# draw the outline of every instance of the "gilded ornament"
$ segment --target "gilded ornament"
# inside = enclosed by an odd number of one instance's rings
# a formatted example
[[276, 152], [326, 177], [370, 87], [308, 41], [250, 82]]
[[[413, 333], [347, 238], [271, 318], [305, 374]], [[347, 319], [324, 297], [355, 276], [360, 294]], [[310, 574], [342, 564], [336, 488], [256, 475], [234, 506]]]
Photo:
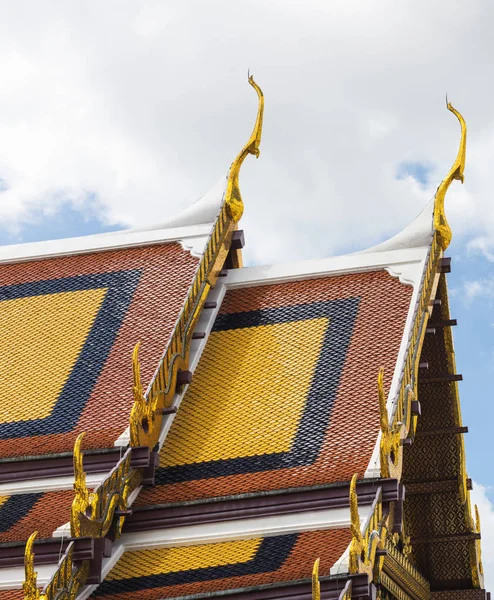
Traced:
[[[430, 586], [428, 582], [410, 561], [388, 538], [385, 542], [386, 555], [383, 563], [382, 570], [391, 578], [387, 580], [383, 577], [384, 573], [380, 573], [380, 582], [388, 591], [401, 590], [400, 594], [403, 594], [403, 590], [418, 600], [430, 600]], [[397, 588], [390, 589], [385, 585], [386, 581], [391, 582]]]
[[41, 594], [37, 586], [37, 574], [34, 570], [34, 559], [33, 544], [38, 532], [34, 532], [28, 539], [25, 550], [25, 579], [23, 583], [24, 600], [75, 600], [78, 593], [85, 584], [89, 576], [90, 564], [89, 560], [84, 560], [74, 566], [73, 555], [74, 546], [73, 542], [69, 544], [65, 553], [50, 581]]
[[130, 442], [131, 446], [135, 447], [140, 445], [140, 434], [142, 430], [147, 435], [151, 435], [155, 427], [155, 423], [156, 408], [151, 400], [148, 402], [143, 393], [140, 371], [139, 355], [140, 341], [134, 347], [132, 358], [133, 382], [133, 394], [134, 402], [130, 417]]
[[312, 600], [320, 600], [321, 598], [320, 586], [319, 577], [319, 568], [320, 560], [321, 559], [317, 558], [314, 563], [312, 573]]
[[72, 537], [81, 537], [83, 534], [81, 530], [80, 517], [83, 514], [87, 516], [93, 517], [94, 513], [94, 503], [95, 499], [94, 494], [89, 492], [86, 483], [86, 474], [83, 467], [83, 454], [81, 447], [85, 432], [82, 432], [77, 438], [74, 447], [73, 455], [74, 475], [74, 483], [73, 487], [75, 492], [75, 496], [71, 508], [71, 533]]
[[24, 557], [25, 579], [23, 583], [23, 588], [25, 600], [38, 600], [40, 597], [40, 593], [37, 586], [37, 573], [34, 569], [34, 558], [33, 545], [38, 534], [37, 530], [30, 535], [27, 541], [25, 549]]
[[[84, 433], [80, 433], [74, 447], [74, 470], [75, 478], [74, 485], [75, 495], [71, 510], [71, 537], [85, 537], [100, 538], [105, 536], [113, 525], [115, 510], [120, 509], [125, 511], [130, 493], [140, 485], [142, 478], [142, 472], [130, 468], [131, 454], [131, 448], [123, 456], [105, 479], [93, 492], [89, 492], [86, 483], [86, 475], [83, 468], [83, 454], [81, 450], [81, 446]], [[116, 538], [120, 535], [124, 517], [119, 517], [115, 523], [115, 532]]]
[[387, 530], [385, 521], [382, 512], [382, 493], [380, 488], [373, 504], [370, 515], [365, 527], [364, 533], [362, 534], [358, 506], [358, 498], [356, 488], [357, 478], [357, 474], [354, 474], [351, 481], [349, 494], [350, 510], [350, 528], [352, 536], [349, 551], [349, 572], [352, 574], [361, 572], [367, 573], [370, 579], [375, 578], [375, 568], [379, 572], [382, 565], [383, 558], [379, 558], [376, 562], [376, 553], [378, 548], [384, 548]]
[[464, 182], [464, 172], [466, 156], [466, 144], [467, 130], [465, 121], [461, 114], [453, 107], [451, 103], [447, 102], [447, 109], [455, 115], [460, 123], [461, 129], [461, 135], [460, 144], [457, 157], [446, 177], [441, 183], [438, 188], [435, 196], [434, 207], [434, 228], [438, 233], [440, 245], [443, 251], [449, 246], [452, 236], [452, 232], [445, 215], [445, 197], [449, 187], [454, 179]]
[[[484, 574], [483, 569], [481, 549], [481, 541], [479, 538], [476, 542], [476, 549], [478, 569], [482, 577]], [[481, 526], [479, 510], [477, 505], [474, 505], [475, 513], [475, 533], [480, 534], [481, 532]]]
[[[171, 406], [177, 390], [177, 379], [179, 370], [188, 370], [190, 346], [192, 335], [210, 290], [215, 284], [231, 248], [231, 239], [243, 211], [243, 206], [239, 186], [239, 170], [246, 156], [252, 154], [258, 157], [261, 138], [264, 106], [264, 98], [261, 90], [252, 77], [248, 78], [249, 83], [257, 92], [259, 101], [256, 121], [251, 137], [232, 164], [228, 177], [223, 205], [200, 261], [195, 276], [167, 347], [149, 387], [148, 391], [144, 394], [141, 386], [138, 359], [138, 347], [134, 351], [133, 359], [134, 381], [133, 391], [134, 401], [130, 419], [130, 443], [132, 447], [147, 446], [154, 450], [159, 444], [159, 438], [163, 417], [163, 410]], [[231, 260], [237, 266], [241, 266], [241, 258], [237, 252]]]
[[380, 458], [381, 476], [387, 478], [391, 476], [390, 469], [390, 465], [397, 466], [400, 448], [400, 434], [401, 424], [397, 423], [391, 428], [389, 421], [384, 388], [384, 370], [382, 367], [378, 374], [377, 382], [380, 414], [380, 426], [381, 430], [380, 451]]
[[239, 221], [243, 213], [244, 207], [240, 191], [239, 182], [239, 175], [242, 164], [248, 154], [252, 154], [258, 158], [260, 153], [259, 147], [261, 140], [263, 119], [264, 107], [264, 97], [262, 91], [253, 78], [253, 76], [249, 76], [248, 81], [251, 86], [256, 90], [258, 97], [258, 111], [253, 131], [247, 143], [242, 149], [232, 164], [229, 173], [225, 197], [225, 203], [230, 216], [235, 222]]

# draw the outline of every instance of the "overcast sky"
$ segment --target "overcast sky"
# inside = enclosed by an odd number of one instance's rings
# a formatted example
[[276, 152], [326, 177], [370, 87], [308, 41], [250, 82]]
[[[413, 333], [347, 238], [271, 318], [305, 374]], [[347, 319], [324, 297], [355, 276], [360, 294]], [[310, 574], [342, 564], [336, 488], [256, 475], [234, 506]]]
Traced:
[[252, 264], [325, 256], [364, 248], [397, 232], [423, 208], [452, 164], [458, 148], [459, 123], [445, 108], [445, 95], [464, 114], [469, 130], [465, 186], [455, 181], [447, 197], [447, 211], [454, 233], [453, 272], [449, 277], [453, 311], [460, 324], [455, 332], [458, 369], [466, 378], [461, 388], [464, 419], [471, 429], [467, 442], [469, 472], [477, 483], [474, 493], [483, 513], [484, 564], [489, 588], [494, 591], [494, 527], [492, 451], [488, 447], [494, 416], [491, 379], [494, 373], [494, 203], [490, 195], [494, 156], [494, 4], [488, 0], [423, 1], [352, 0], [146, 1], [0, 1], [0, 243], [11, 243], [149, 224], [173, 214], [205, 193], [225, 172], [252, 130], [257, 105], [255, 92], [245, 83], [249, 66], [267, 98], [260, 160], [248, 156], [241, 174], [241, 186], [246, 208], [242, 224], [247, 237], [246, 260]]

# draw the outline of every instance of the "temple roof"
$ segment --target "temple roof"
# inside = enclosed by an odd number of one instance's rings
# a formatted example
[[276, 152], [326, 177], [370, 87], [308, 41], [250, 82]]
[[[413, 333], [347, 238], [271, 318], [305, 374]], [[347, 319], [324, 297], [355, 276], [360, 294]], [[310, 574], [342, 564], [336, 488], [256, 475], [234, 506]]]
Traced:
[[[442, 255], [452, 237], [444, 212], [444, 196], [452, 179], [462, 179], [466, 130], [461, 115], [448, 105], [463, 125], [459, 156], [431, 202], [409, 226], [389, 240], [359, 253], [282, 265], [242, 267], [243, 233], [237, 230], [243, 207], [238, 181], [240, 165], [248, 154], [258, 156], [264, 106], [262, 92], [250, 77], [259, 99], [256, 126], [225, 178], [191, 207], [155, 226], [73, 239], [0, 248], [0, 316], [7, 325], [0, 346], [3, 414], [0, 431], [0, 600], [23, 597], [11, 589], [23, 585], [27, 600], [37, 600], [36, 588], [47, 583], [47, 600], [61, 590], [79, 597], [160, 599], [164, 597], [236, 595], [244, 600], [293, 597], [320, 600], [318, 568], [327, 600], [356, 597], [375, 598], [375, 584], [391, 592], [413, 585], [415, 599], [428, 598], [430, 591], [449, 587], [483, 590], [478, 525], [472, 521], [462, 439], [458, 397], [450, 382], [456, 382], [450, 325]], [[420, 494], [427, 494], [429, 508], [438, 505], [432, 524], [420, 522]], [[436, 404], [452, 419], [447, 432], [434, 430]], [[455, 557], [450, 561], [447, 535], [463, 535]], [[430, 316], [444, 335], [425, 342]], [[448, 471], [438, 468], [443, 451], [449, 453]], [[413, 500], [406, 505], [403, 480], [410, 486]], [[422, 419], [418, 393], [423, 394], [426, 418]], [[455, 525], [444, 527], [444, 517], [454, 515]], [[422, 356], [430, 350], [431, 374]]]

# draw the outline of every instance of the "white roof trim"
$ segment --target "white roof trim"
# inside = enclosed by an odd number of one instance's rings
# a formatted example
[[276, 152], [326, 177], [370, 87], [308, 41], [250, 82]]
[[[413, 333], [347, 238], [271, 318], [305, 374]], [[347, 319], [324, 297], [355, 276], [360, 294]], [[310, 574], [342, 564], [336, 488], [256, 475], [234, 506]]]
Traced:
[[132, 231], [150, 231], [158, 229], [162, 229], [193, 226], [205, 223], [214, 223], [219, 215], [223, 200], [227, 182], [227, 176], [225, 175], [213, 186], [214, 187], [193, 204], [187, 207], [178, 214], [171, 217], [159, 223], [151, 225], [147, 227], [133, 229]]
[[[33, 479], [0, 484], [0, 496], [7, 496], [30, 493], [38, 493], [54, 491], [68, 490], [73, 489], [74, 481], [74, 475], [66, 476], [38, 479]], [[87, 484], [88, 488], [94, 488], [98, 486], [108, 474], [108, 470], [100, 473], [87, 475]]]
[[[415, 264], [412, 284], [414, 288], [408, 311], [407, 317], [393, 374], [393, 378], [391, 384], [387, 400], [387, 405], [388, 415], [391, 420], [395, 407], [398, 400], [401, 377], [410, 340], [410, 335], [412, 331], [421, 290], [421, 285], [427, 265], [429, 247], [423, 249], [424, 255], [421, 261]], [[367, 478], [373, 478], [380, 477], [380, 449], [381, 431], [379, 431], [375, 446], [364, 477]], [[387, 271], [393, 274], [392, 268], [388, 268]], [[411, 276], [408, 272], [406, 276]]]
[[142, 232], [124, 231], [117, 235], [113, 236], [101, 234], [56, 240], [5, 246], [0, 247], [0, 263], [15, 263], [63, 256], [98, 252], [123, 248], [150, 245], [166, 242], [190, 243], [192, 239], [192, 248], [199, 241], [208, 237], [214, 223], [207, 223], [200, 225], [168, 229], [162, 229]]
[[342, 275], [386, 269], [394, 276], [403, 277], [403, 282], [414, 285], [419, 274], [418, 268], [428, 251], [428, 247], [421, 247], [379, 252], [352, 254], [320, 259], [301, 261], [284, 264], [250, 267], [229, 270], [227, 276], [222, 279], [228, 289], [232, 289], [255, 286], [266, 285], [324, 277]]
[[121, 231], [48, 241], [10, 245], [0, 247], [0, 264], [5, 263], [22, 262], [69, 255], [91, 253], [130, 247], [150, 245], [166, 242], [180, 242], [185, 250], [190, 251], [192, 255], [200, 257], [222, 206], [227, 179], [223, 176], [218, 183], [206, 194], [200, 199], [177, 215], [151, 227], [125, 230]]

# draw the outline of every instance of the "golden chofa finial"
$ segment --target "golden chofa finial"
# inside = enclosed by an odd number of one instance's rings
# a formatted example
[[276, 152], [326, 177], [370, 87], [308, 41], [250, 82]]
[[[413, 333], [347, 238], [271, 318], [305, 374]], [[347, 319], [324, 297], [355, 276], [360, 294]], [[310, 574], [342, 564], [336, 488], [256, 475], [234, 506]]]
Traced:
[[358, 498], [356, 486], [358, 476], [356, 472], [352, 478], [350, 484], [349, 498], [350, 508], [350, 528], [352, 536], [349, 552], [349, 569], [350, 573], [357, 573], [359, 570], [359, 563], [364, 547], [363, 537], [361, 532], [361, 528], [358, 504]]
[[248, 78], [249, 83], [256, 91], [259, 99], [257, 116], [253, 131], [248, 141], [236, 158], [232, 164], [229, 172], [225, 198], [225, 202], [230, 215], [235, 222], [239, 221], [243, 213], [244, 208], [239, 186], [239, 174], [241, 166], [247, 155], [251, 154], [258, 158], [260, 153], [259, 147], [261, 141], [264, 106], [264, 97], [262, 91], [254, 80], [252, 74]]
[[314, 563], [312, 573], [312, 600], [321, 600], [320, 584], [319, 579], [319, 568], [320, 560], [321, 559], [317, 558]]
[[34, 569], [34, 556], [33, 545], [38, 533], [36, 530], [29, 538], [26, 544], [24, 558], [25, 578], [23, 584], [23, 588], [25, 600], [37, 600], [41, 597], [37, 586], [37, 573]]
[[74, 484], [73, 486], [75, 493], [71, 509], [71, 535], [74, 537], [81, 537], [80, 514], [85, 514], [91, 504], [92, 496], [87, 488], [86, 479], [86, 474], [84, 470], [83, 463], [82, 441], [85, 434], [83, 431], [77, 438], [74, 445], [73, 457], [74, 473]]
[[384, 388], [384, 369], [382, 368], [378, 371], [377, 386], [379, 402], [380, 416], [381, 439], [380, 444], [380, 459], [381, 477], [386, 478], [391, 477], [390, 465], [396, 466], [398, 459], [398, 454], [400, 447], [400, 431], [390, 426]]
[[447, 109], [455, 115], [460, 123], [461, 127], [461, 135], [460, 144], [457, 157], [446, 177], [439, 186], [435, 195], [434, 210], [434, 229], [438, 232], [440, 246], [444, 251], [449, 245], [452, 238], [452, 232], [445, 215], [445, 196], [450, 185], [454, 179], [464, 182], [464, 172], [466, 156], [466, 144], [467, 130], [465, 121], [463, 117], [452, 105], [446, 97]]

